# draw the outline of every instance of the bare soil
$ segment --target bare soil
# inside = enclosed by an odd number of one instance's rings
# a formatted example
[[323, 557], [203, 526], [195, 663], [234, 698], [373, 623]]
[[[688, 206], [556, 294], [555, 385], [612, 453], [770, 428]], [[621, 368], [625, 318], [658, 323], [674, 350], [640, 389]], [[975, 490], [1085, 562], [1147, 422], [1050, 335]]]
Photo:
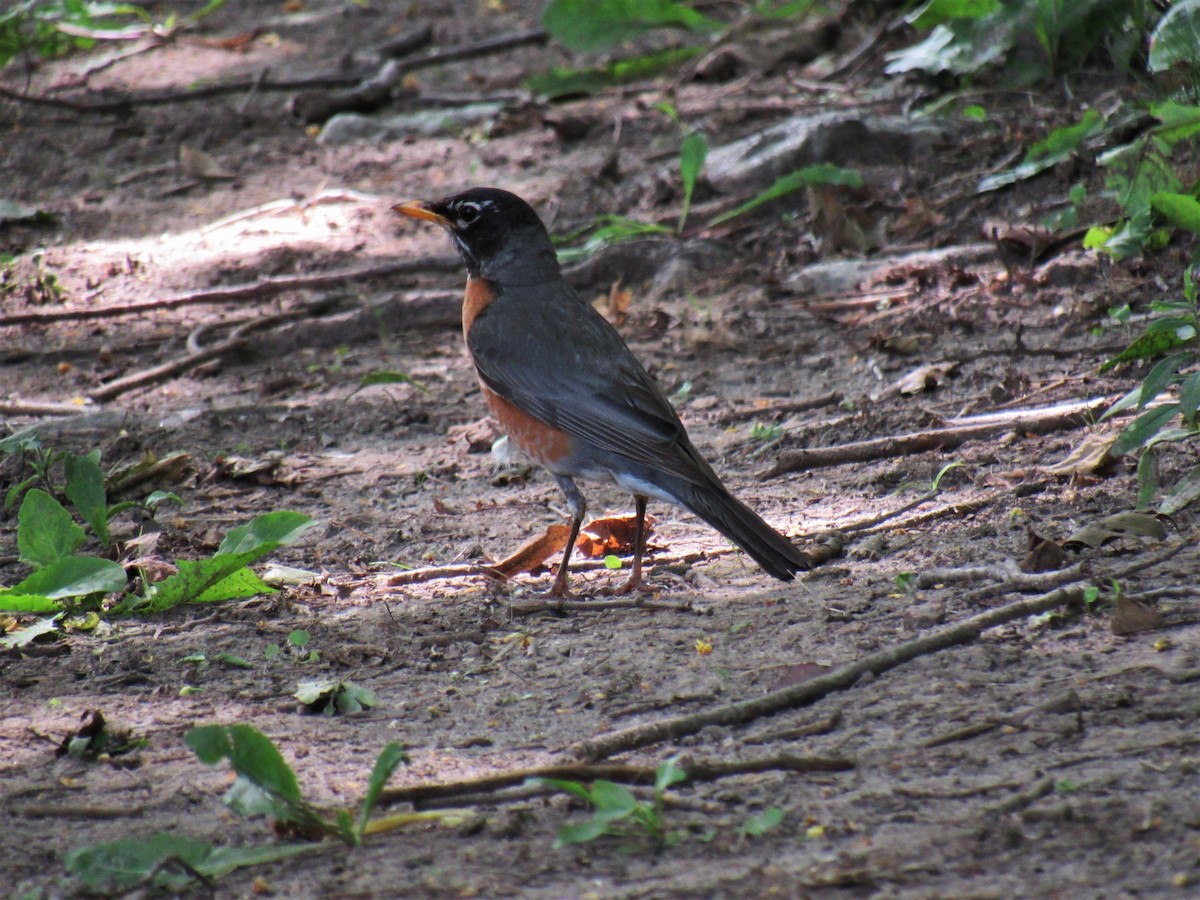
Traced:
[[[583, 565], [572, 582], [596, 607], [525, 612], [554, 571], [542, 568], [497, 587], [481, 576], [396, 583], [409, 567], [498, 560], [565, 517], [565, 503], [548, 474], [489, 455], [490, 431], [455, 319], [462, 272], [432, 265], [424, 272], [120, 316], [0, 327], [0, 399], [72, 404], [114, 380], [219, 341], [246, 320], [295, 311], [296, 320], [256, 333], [241, 351], [46, 423], [47, 445], [102, 452], [104, 466], [185, 450], [192, 462], [180, 480], [141, 486], [178, 492], [182, 506], [114, 521], [117, 538], [158, 531], [156, 558], [203, 558], [233, 526], [272, 509], [298, 509], [321, 524], [273, 559], [317, 574], [274, 595], [80, 630], [0, 656], [0, 856], [13, 896], [76, 895], [61, 859], [73, 848], [163, 830], [233, 845], [272, 841], [267, 824], [235, 818], [220, 803], [228, 775], [198, 762], [181, 739], [195, 724], [249, 722], [274, 739], [318, 805], [356, 805], [378, 750], [399, 740], [413, 757], [392, 786], [438, 784], [578, 759], [568, 748], [608, 732], [754, 698], [1014, 601], [1022, 590], [981, 573], [919, 581], [935, 568], [999, 567], [1026, 556], [1030, 531], [1060, 543], [1080, 527], [1134, 507], [1136, 479], [1126, 462], [1064, 474], [1047, 471], [1102, 426], [1079, 422], [1044, 434], [1019, 426], [954, 447], [762, 477], [785, 452], [934, 429], [963, 416], [1121, 396], [1144, 371], [1096, 372], [1130, 335], [1103, 325], [1107, 308], [1128, 302], [1137, 310], [1178, 290], [1185, 247], [1115, 267], [1069, 244], [1034, 262], [1001, 246], [970, 264], [889, 265], [841, 294], [797, 289], [792, 278], [823, 263], [988, 241], [993, 223], [1027, 226], [1064, 201], [1071, 183], [1101, 177], [1083, 164], [995, 194], [975, 195], [977, 178], [1012, 162], [1032, 139], [1132, 87], [1096, 72], [1084, 94], [998, 92], [986, 98], [994, 129], [962, 132], [905, 165], [871, 171], [862, 195], [830, 194], [844, 218], [882, 223], [882, 245], [863, 252], [802, 193], [715, 229], [702, 223], [755, 193], [723, 194], [701, 183], [688, 233], [621, 287], [632, 292], [622, 334], [675, 400], [693, 438], [739, 496], [804, 546], [842, 529], [846, 553], [788, 584], [770, 580], [692, 516], [654, 504], [653, 593], [643, 606], [606, 607], [595, 594], [621, 575]], [[465, 797], [476, 814], [465, 827], [416, 826], [220, 879], [215, 895], [307, 897], [1182, 897], [1200, 880], [1200, 634], [1192, 596], [1159, 604], [1165, 623], [1127, 634], [1109, 605], [1018, 619], [775, 715], [645, 744], [615, 758], [652, 767], [681, 752], [681, 765], [763, 759], [763, 770], [675, 787], [664, 814], [679, 843], [663, 851], [620, 837], [554, 849], [555, 830], [588, 814], [565, 799], [513, 788]], [[674, 165], [681, 130], [654, 105], [668, 99], [714, 148], [804, 111], [854, 108], [898, 114], [932, 98], [918, 83], [883, 79], [880, 60], [901, 36], [878, 34], [866, 53], [853, 52], [881, 23], [853, 4], [822, 59], [703, 81], [670, 78], [553, 105], [513, 102], [489, 126], [328, 147], [284, 108], [295, 91], [249, 90], [194, 100], [189, 85], [366, 71], [375, 42], [427, 22], [445, 48], [537, 26], [538, 3], [367, 4], [231, 2], [193, 32], [99, 67], [112, 46], [35, 67], [29, 93], [92, 103], [133, 95], [128, 111], [101, 113], [1, 99], [0, 195], [54, 213], [52, 223], [0, 225], [0, 251], [16, 255], [2, 315], [115, 306], [260, 279], [447, 257], [445, 235], [394, 219], [391, 203], [489, 183], [523, 194], [561, 234], [608, 213], [673, 224], [681, 201]], [[1194, 588], [1200, 559], [1190, 507], [1170, 521], [1165, 544], [1136, 537], [1065, 552], [1058, 568], [1084, 562], [1083, 581], [1123, 569], [1123, 594]], [[415, 72], [408, 104], [519, 94], [522, 77], [568, 59], [559, 48], [534, 46]], [[93, 709], [148, 742], [136, 752], [86, 763], [54, 751]], [[335, 718], [305, 713], [292, 695], [300, 679], [346, 678], [377, 692], [373, 710]], [[647, 244], [635, 244], [573, 278], [590, 294], [607, 297], [623, 264], [646, 266]], [[0, 522], [0, 583], [20, 580], [12, 515]], [[231, 176], [214, 180], [178, 165], [181, 145], [208, 155]], [[784, 808], [782, 824], [760, 836], [741, 836], [742, 822], [771, 805]], [[628, 514], [629, 498], [589, 485], [595, 516]], [[341, 331], [353, 312], [383, 303], [389, 314], [370, 328]], [[306, 628], [318, 657], [265, 649]], [[793, 756], [847, 761], [844, 771], [787, 771]], [[360, 388], [365, 373], [399, 371], [420, 383]], [[915, 394], [894, 385], [919, 366], [936, 366]], [[1168, 484], [1190, 461], [1165, 452], [1161, 479]], [[949, 462], [937, 494], [876, 525], [923, 495]], [[751, 434], [753, 425], [781, 427], [778, 444]], [[21, 474], [11, 459], [0, 470], [5, 492]], [[1153, 560], [1183, 539], [1193, 541], [1166, 562]], [[24, 75], [10, 70], [2, 84], [24, 91]], [[13, 414], [10, 430], [39, 420]]]

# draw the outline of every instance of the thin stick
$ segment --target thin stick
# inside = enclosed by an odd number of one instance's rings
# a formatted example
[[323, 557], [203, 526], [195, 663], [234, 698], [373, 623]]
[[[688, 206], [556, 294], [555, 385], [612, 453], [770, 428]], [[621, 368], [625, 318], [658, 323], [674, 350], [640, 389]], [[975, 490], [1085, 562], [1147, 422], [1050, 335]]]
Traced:
[[784, 474], [821, 467], [869, 461], [955, 447], [967, 442], [1014, 430], [1040, 434], [1076, 427], [1087, 422], [1110, 402], [1106, 397], [1093, 399], [1037, 410], [1017, 410], [985, 414], [950, 421], [947, 427], [914, 432], [823, 448], [791, 450], [781, 454], [772, 468], [758, 477], [765, 480]]
[[178, 359], [117, 379], [90, 392], [89, 398], [97, 402], [106, 401], [129, 391], [166, 380], [198, 366], [208, 361], [242, 349], [245, 345], [245, 337], [252, 332], [262, 330], [293, 319], [305, 313], [284, 313], [245, 322], [233, 331], [228, 339]]
[[415, 260], [395, 261], [371, 267], [303, 275], [267, 277], [256, 281], [194, 291], [154, 300], [104, 307], [64, 309], [29, 312], [0, 317], [0, 327], [77, 320], [105, 319], [139, 314], [147, 311], [176, 308], [191, 305], [226, 303], [268, 297], [292, 290], [313, 290], [336, 286], [347, 282], [377, 278], [413, 275], [426, 272], [458, 271], [462, 264], [457, 257], [429, 257]]
[[[882, 673], [924, 655], [929, 655], [974, 640], [987, 629], [1081, 601], [1089, 582], [1080, 581], [1060, 587], [1046, 593], [998, 607], [839, 667], [824, 675], [760, 697], [727, 704], [694, 714], [663, 719], [616, 731], [570, 745], [565, 751], [574, 757], [595, 761], [623, 752], [697, 732], [711, 725], [739, 725], [786, 710], [809, 705], [832, 693], [850, 688], [864, 675]], [[1196, 535], [1192, 534], [1162, 552], [1149, 555], [1109, 572], [1096, 574], [1093, 579], [1097, 584], [1113, 577], [1122, 578], [1165, 562], [1185, 548], [1195, 546]]]
[[[490, 793], [520, 784], [531, 778], [582, 781], [593, 781], [599, 779], [628, 784], [654, 784], [657, 768], [651, 765], [567, 763], [513, 770], [479, 778], [438, 784], [423, 784], [384, 790], [379, 803], [388, 805], [403, 802], [418, 804], [469, 794]], [[724, 777], [778, 770], [797, 772], [836, 772], [854, 769], [855, 762], [847, 758], [812, 756], [782, 753], [740, 760], [683, 759], [678, 763], [686, 775], [685, 783], [717, 780]]]
[[568, 754], [580, 759], [599, 760], [619, 753], [695, 733], [709, 726], [739, 725], [786, 710], [809, 705], [832, 693], [850, 688], [868, 673], [877, 675], [917, 658], [975, 640], [984, 630], [1082, 600], [1086, 585], [1078, 583], [1036, 597], [1024, 599], [977, 615], [955, 624], [872, 654], [799, 684], [752, 699], [739, 701], [696, 713], [646, 723], [578, 742], [566, 748]]

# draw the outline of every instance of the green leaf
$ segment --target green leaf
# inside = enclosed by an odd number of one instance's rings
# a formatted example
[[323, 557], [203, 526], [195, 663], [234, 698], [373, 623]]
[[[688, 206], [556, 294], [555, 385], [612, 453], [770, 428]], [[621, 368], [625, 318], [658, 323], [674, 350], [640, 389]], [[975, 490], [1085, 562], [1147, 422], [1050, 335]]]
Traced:
[[57, 561], [35, 572], [5, 592], [0, 592], [0, 601], [5, 593], [39, 595], [52, 600], [125, 590], [128, 579], [123, 568], [113, 561], [94, 557], [72, 556]]
[[112, 543], [109, 536], [107, 499], [104, 482], [104, 476], [99, 465], [99, 450], [84, 456], [69, 454], [64, 457], [65, 495], [73, 504], [104, 546], [108, 547]]
[[660, 765], [656, 771], [655, 792], [661, 792], [672, 785], [688, 779], [687, 773], [678, 765], [679, 755], [670, 758]]
[[1070, 158], [1083, 144], [1085, 140], [1103, 127], [1104, 121], [1096, 110], [1088, 109], [1078, 123], [1053, 130], [1045, 139], [1032, 145], [1027, 152], [1022, 163], [1011, 169], [986, 177], [979, 182], [976, 193], [985, 193], [1032, 177]]
[[[1179, 336], [1182, 330], [1191, 324], [1182, 319], [1157, 319], [1148, 326], [1146, 331], [1131, 343], [1124, 351], [1104, 363], [1100, 368], [1101, 374], [1122, 363], [1161, 356], [1169, 350], [1187, 343], [1188, 338]], [[1161, 327], [1157, 323], [1165, 323]]]
[[1168, 403], [1150, 409], [1138, 417], [1121, 431], [1109, 452], [1114, 457], [1126, 454], [1136, 450], [1152, 438], [1172, 419], [1181, 411], [1178, 403]]
[[1160, 73], [1176, 68], [1194, 71], [1200, 63], [1200, 0], [1176, 0], [1161, 18], [1150, 35], [1150, 45], [1147, 63], [1150, 71]]
[[1157, 459], [1156, 454], [1148, 447], [1139, 457], [1136, 471], [1138, 488], [1136, 510], [1144, 510], [1149, 509], [1158, 491], [1159, 483]]
[[315, 711], [331, 715], [360, 712], [376, 705], [377, 700], [374, 692], [351, 681], [332, 678], [305, 680], [299, 684], [293, 695], [303, 704]]
[[1182, 416], [1185, 422], [1192, 426], [1196, 424], [1197, 411], [1200, 406], [1200, 371], [1189, 374], [1180, 387], [1179, 398]]
[[690, 209], [694, 187], [707, 159], [708, 145], [705, 136], [699, 132], [691, 132], [682, 142], [679, 162], [684, 194], [680, 218], [677, 230], [682, 231]]
[[905, 20], [915, 28], [923, 30], [957, 19], [977, 19], [990, 15], [1000, 8], [1000, 0], [930, 0], [926, 4], [908, 15]]
[[743, 834], [749, 836], [759, 836], [780, 824], [784, 817], [784, 810], [776, 805], [763, 810], [760, 814], [749, 816], [743, 823], [739, 830]]
[[536, 777], [526, 779], [524, 785], [541, 785], [555, 788], [587, 802], [591, 804], [591, 794], [585, 786], [578, 782], [570, 780]]
[[22, 561], [38, 569], [72, 555], [86, 540], [86, 532], [73, 521], [69, 512], [51, 495], [40, 489], [34, 488], [26, 493], [18, 514], [17, 543], [18, 552]]
[[1143, 381], [1139, 396], [1138, 407], [1143, 408], [1152, 401], [1165, 389], [1179, 380], [1178, 370], [1193, 359], [1193, 354], [1186, 352], [1173, 354], [1161, 360], [1152, 368]]
[[651, 234], [669, 234], [671, 229], [652, 223], [644, 223], [618, 216], [601, 216], [589, 227], [564, 237], [562, 240], [573, 240], [590, 230], [591, 234], [581, 246], [562, 248], [557, 253], [560, 262], [565, 263], [589, 256], [605, 246]]
[[263, 581], [253, 570], [247, 567], [242, 567], [207, 588], [189, 602], [200, 603], [220, 602], [232, 599], [245, 598], [266, 594], [278, 593], [278, 589]]
[[601, 51], [633, 39], [648, 31], [662, 27], [680, 28], [700, 33], [714, 32], [723, 28], [720, 23], [672, 0], [552, 0], [542, 15], [541, 24], [554, 40], [570, 49], [582, 51]]
[[184, 603], [204, 603], [277, 592], [245, 566], [283, 545], [295, 540], [314, 524], [312, 519], [302, 514], [288, 511], [278, 511], [260, 516], [245, 525], [231, 530], [219, 547], [217, 555], [207, 560], [195, 561], [177, 560], [178, 572], [151, 587], [144, 598], [134, 598], [113, 609], [113, 615], [162, 612]]
[[1190, 470], [1175, 484], [1160, 503], [1156, 511], [1159, 515], [1170, 516], [1180, 511], [1200, 497], [1200, 466]]
[[314, 520], [303, 514], [291, 511], [283, 510], [261, 515], [245, 525], [234, 528], [227, 535], [217, 550], [217, 554], [242, 554], [259, 550], [271, 544], [270, 550], [262, 550], [263, 554], [278, 547], [292, 543], [315, 524]]
[[1155, 134], [1171, 146], [1200, 132], [1200, 106], [1181, 104], [1172, 100], [1157, 104], [1150, 104], [1149, 108], [1152, 115], [1161, 121], [1162, 125], [1156, 129]]
[[582, 823], [564, 825], [558, 830], [555, 842], [555, 847], [585, 843], [606, 835], [609, 831], [610, 826], [609, 822], [599, 818], [594, 818]]
[[[20, 649], [33, 642], [38, 637], [58, 631], [61, 614], [38, 620], [30, 625], [7, 634], [0, 633], [0, 648], [9, 649]], [[5, 598], [0, 595], [0, 609], [4, 606]]]
[[182, 604], [212, 602], [267, 593], [277, 593], [276, 589], [263, 582], [245, 565], [262, 555], [257, 552], [238, 554], [221, 554], [210, 559], [197, 561], [176, 560], [177, 572], [147, 589], [146, 597], [129, 599], [111, 610], [113, 615], [144, 614], [163, 612]]
[[9, 589], [0, 591], [0, 611], [11, 613], [35, 614], [60, 612], [64, 605], [61, 601], [53, 600], [39, 594], [22, 594]]
[[1195, 234], [1200, 234], [1200, 201], [1191, 195], [1177, 193], [1161, 192], [1150, 196], [1150, 206], [1164, 217], [1172, 225]]
[[215, 661], [235, 668], [252, 669], [254, 665], [243, 658], [231, 653], [225, 652], [220, 652], [214, 658]]
[[387, 745], [376, 759], [369, 781], [367, 790], [361, 805], [356, 827], [357, 832], [361, 835], [364, 831], [371, 814], [385, 786], [400, 765], [410, 763], [410, 758], [399, 743], [393, 742]]
[[708, 225], [716, 225], [742, 215], [768, 202], [809, 186], [824, 184], [847, 186], [857, 188], [863, 187], [863, 180], [859, 173], [829, 164], [818, 164], [794, 171], [778, 179], [770, 186], [745, 203], [712, 219]]
[[194, 875], [171, 861], [182, 860], [197, 874], [211, 878], [219, 878], [239, 868], [279, 861], [314, 852], [312, 844], [291, 844], [238, 847], [218, 847], [180, 835], [160, 833], [144, 838], [128, 838], [71, 851], [64, 858], [66, 870], [93, 891], [108, 893], [126, 890], [151, 879], [154, 889], [169, 891], [184, 891], [194, 879]]
[[581, 94], [590, 94], [611, 86], [651, 78], [663, 72], [675, 69], [688, 60], [700, 54], [706, 48], [694, 46], [667, 49], [630, 58], [613, 61], [602, 66], [580, 70], [556, 67], [549, 72], [532, 76], [526, 80], [525, 85], [533, 93], [547, 99], [553, 99]]
[[624, 786], [607, 780], [599, 779], [592, 784], [589, 794], [596, 811], [595, 816], [607, 822], [616, 821], [627, 817], [639, 806], [636, 797]]
[[182, 506], [183, 501], [176, 493], [157, 490], [148, 495], [144, 502], [146, 506], [151, 507], [163, 502], [172, 502]]
[[189, 731], [184, 738], [185, 743], [204, 764], [214, 765], [227, 758], [236, 774], [271, 795], [291, 804], [298, 805], [302, 803], [302, 797], [296, 777], [272, 741], [256, 729], [243, 723], [226, 726], [200, 726]]

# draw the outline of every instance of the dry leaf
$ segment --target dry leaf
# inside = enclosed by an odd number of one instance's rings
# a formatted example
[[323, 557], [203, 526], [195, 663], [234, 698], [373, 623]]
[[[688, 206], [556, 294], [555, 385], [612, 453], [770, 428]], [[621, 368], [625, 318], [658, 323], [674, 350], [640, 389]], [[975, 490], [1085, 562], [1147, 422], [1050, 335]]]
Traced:
[[489, 451], [498, 437], [498, 433], [491, 420], [486, 418], [470, 423], [453, 426], [447, 432], [448, 439], [451, 443], [461, 441], [465, 443], [469, 454], [485, 453]]
[[[585, 525], [576, 543], [577, 550], [588, 558], [602, 558], [608, 555], [625, 555], [633, 552], [636, 532], [636, 515], [627, 515], [595, 519]], [[648, 514], [645, 518], [645, 527], [644, 540], [647, 542], [653, 530], [654, 518]]]
[[955, 367], [953, 364], [928, 364], [913, 370], [895, 382], [894, 387], [901, 395], [912, 395], [936, 388]]
[[1095, 474], [1108, 467], [1114, 462], [1109, 452], [1116, 438], [1115, 432], [1090, 432], [1084, 437], [1083, 441], [1062, 460], [1052, 465], [1041, 467], [1047, 474], [1066, 476]]
[[571, 527], [563, 523], [549, 525], [543, 534], [529, 541], [508, 557], [491, 567], [506, 576], [532, 571], [547, 559], [563, 550], [566, 546]]
[[1111, 632], [1116, 635], [1127, 635], [1161, 628], [1165, 626], [1165, 619], [1157, 609], [1123, 594], [1118, 597], [1114, 614], [1111, 621]]
[[1164, 540], [1166, 536], [1165, 527], [1154, 515], [1134, 512], [1125, 512], [1109, 516], [1080, 528], [1064, 541], [1064, 546], [1081, 545], [1094, 548], [1114, 539], [1131, 536], [1152, 538], [1156, 540]]
[[1063, 567], [1065, 559], [1065, 553], [1059, 544], [1035, 532], [1032, 528], [1027, 528], [1027, 535], [1029, 548], [1020, 565], [1021, 571], [1027, 573], [1037, 573], [1055, 571]]

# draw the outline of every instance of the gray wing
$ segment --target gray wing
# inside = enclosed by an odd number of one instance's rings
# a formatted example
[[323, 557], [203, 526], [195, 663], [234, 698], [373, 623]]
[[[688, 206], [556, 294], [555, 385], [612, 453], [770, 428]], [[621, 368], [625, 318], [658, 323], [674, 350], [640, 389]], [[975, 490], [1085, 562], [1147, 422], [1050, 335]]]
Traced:
[[521, 303], [508, 304], [503, 290], [474, 321], [466, 340], [480, 377], [489, 388], [535, 418], [586, 442], [598, 452], [589, 455], [613, 454], [694, 483], [709, 484], [717, 478], [691, 445], [683, 425], [659, 387], [632, 354], [614, 328], [601, 315], [566, 288], [521, 287]]

